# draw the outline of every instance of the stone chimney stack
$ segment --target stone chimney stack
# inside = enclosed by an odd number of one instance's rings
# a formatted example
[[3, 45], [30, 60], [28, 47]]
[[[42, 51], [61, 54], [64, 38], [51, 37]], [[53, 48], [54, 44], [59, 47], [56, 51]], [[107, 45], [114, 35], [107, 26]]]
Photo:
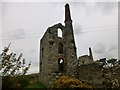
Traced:
[[67, 21], [71, 21], [70, 8], [68, 2], [65, 6], [65, 23]]
[[89, 55], [92, 61], [93, 61], [93, 57], [91, 47], [89, 47]]
[[65, 56], [66, 66], [65, 64], [66, 68], [66, 74], [70, 75], [71, 76], [77, 75], [76, 71], [77, 69], [76, 70], [77, 66], [77, 60], [76, 47], [75, 43], [74, 34], [72, 22], [71, 17], [69, 4], [67, 3], [65, 6], [65, 26], [63, 36], [64, 34], [64, 46]]

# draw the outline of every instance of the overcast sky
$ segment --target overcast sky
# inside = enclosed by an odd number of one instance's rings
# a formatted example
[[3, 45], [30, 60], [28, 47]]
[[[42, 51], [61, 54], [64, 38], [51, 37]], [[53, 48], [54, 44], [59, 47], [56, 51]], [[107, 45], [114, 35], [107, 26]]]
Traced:
[[[0, 34], [0, 40], [2, 40], [2, 48], [6, 46], [11, 42], [10, 52], [14, 52], [17, 54], [23, 53], [23, 56], [26, 60], [26, 62], [32, 61], [31, 69], [30, 69], [29, 73], [37, 73], [39, 68], [39, 48], [40, 50], [39, 42], [44, 33], [47, 29], [49, 26], [53, 26], [54, 24], [61, 23], [64, 25], [64, 7], [66, 3], [67, 2], [2, 2], [2, 31]], [[118, 3], [116, 2], [69, 2], [70, 5], [71, 15], [73, 22], [74, 33], [77, 49], [77, 54], [79, 58], [79, 56], [88, 54], [88, 48], [90, 47], [92, 48], [94, 60], [95, 60], [106, 57], [107, 58], [118, 58]], [[0, 43], [0, 48], [1, 46], [1, 41]]]

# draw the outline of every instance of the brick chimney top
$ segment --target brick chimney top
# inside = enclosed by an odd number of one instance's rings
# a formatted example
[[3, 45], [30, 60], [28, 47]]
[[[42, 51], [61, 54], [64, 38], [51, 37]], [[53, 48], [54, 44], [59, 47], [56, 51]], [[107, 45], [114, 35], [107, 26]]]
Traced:
[[65, 6], [65, 21], [71, 21], [70, 8], [68, 2]]

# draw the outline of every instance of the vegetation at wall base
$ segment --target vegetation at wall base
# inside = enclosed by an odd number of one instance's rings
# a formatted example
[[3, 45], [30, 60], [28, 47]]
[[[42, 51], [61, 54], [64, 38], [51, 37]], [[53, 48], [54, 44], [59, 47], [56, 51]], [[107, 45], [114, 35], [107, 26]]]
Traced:
[[54, 88], [93, 88], [91, 86], [85, 83], [84, 83], [78, 79], [74, 78], [75, 77], [61, 76], [60, 78], [55, 81], [54, 80], [53, 87]]
[[27, 86], [26, 88], [46, 88], [46, 86], [39, 82], [34, 82], [36, 83], [33, 83]]
[[43, 84], [38, 82], [38, 76], [37, 78], [38, 74], [32, 74], [30, 75], [23, 75], [15, 77], [8, 76], [4, 76], [2, 79], [3, 83], [2, 81], [2, 86], [3, 90], [20, 89], [25, 89], [40, 88], [46, 88], [44, 84], [43, 86]]

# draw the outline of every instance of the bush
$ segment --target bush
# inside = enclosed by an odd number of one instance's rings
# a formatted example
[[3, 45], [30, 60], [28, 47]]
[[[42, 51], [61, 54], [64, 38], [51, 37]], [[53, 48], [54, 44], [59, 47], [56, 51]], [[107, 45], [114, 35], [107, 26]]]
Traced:
[[16, 77], [16, 78], [21, 88], [24, 88], [30, 84], [30, 79], [29, 81], [28, 76], [24, 75], [23, 75]]
[[13, 77], [9, 76], [5, 76], [1, 79], [3, 79], [2, 82], [3, 80], [2, 85], [3, 90], [5, 90], [3, 89], [7, 90], [11, 89], [10, 90], [12, 89], [23, 88], [27, 87], [30, 83], [30, 79], [29, 81], [28, 76], [24, 75], [20, 75], [22, 76]]
[[61, 76], [60, 78], [53, 82], [53, 88], [90, 88], [91, 86], [87, 84], [84, 83], [78, 79], [70, 77], [65, 76]]
[[4, 76], [2, 79], [2, 89], [4, 90], [8, 90], [14, 88], [20, 88], [20, 86], [17, 79], [14, 77], [8, 76]]

